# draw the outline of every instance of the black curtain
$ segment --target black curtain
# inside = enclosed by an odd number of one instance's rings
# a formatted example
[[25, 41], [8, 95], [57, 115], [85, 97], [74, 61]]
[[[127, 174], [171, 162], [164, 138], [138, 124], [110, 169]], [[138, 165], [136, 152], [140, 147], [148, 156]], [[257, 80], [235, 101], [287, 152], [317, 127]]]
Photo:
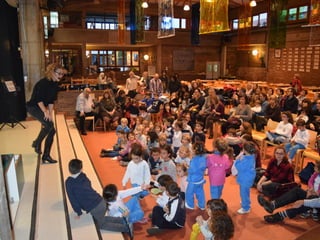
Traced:
[[200, 3], [197, 3], [192, 5], [192, 9], [191, 26], [191, 44], [194, 45], [199, 45], [200, 43], [199, 29], [200, 13]]
[[136, 0], [130, 0], [130, 30], [131, 44], [136, 44], [136, 15], [135, 11], [136, 5]]
[[[19, 36], [18, 13], [16, 8], [12, 7], [5, 2], [7, 1], [0, 1], [0, 79], [1, 83], [0, 100], [0, 122], [11, 122], [11, 119], [15, 119], [20, 121], [26, 119], [25, 96], [25, 90], [24, 85], [22, 61], [19, 49], [20, 45]], [[4, 81], [13, 81], [16, 91], [14, 92], [8, 92]]]

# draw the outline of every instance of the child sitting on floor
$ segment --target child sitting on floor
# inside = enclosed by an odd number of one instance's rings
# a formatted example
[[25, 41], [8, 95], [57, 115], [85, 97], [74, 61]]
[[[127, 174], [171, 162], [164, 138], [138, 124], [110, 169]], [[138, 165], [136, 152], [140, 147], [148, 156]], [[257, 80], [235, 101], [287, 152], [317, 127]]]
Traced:
[[156, 206], [153, 208], [152, 215], [152, 227], [146, 230], [149, 235], [158, 234], [162, 232], [166, 229], [178, 229], [183, 228], [185, 223], [186, 217], [186, 211], [184, 201], [180, 195], [180, 189], [176, 182], [170, 182], [166, 187], [166, 192], [169, 198], [169, 199], [165, 207]]
[[176, 167], [172, 159], [172, 150], [170, 146], [167, 145], [160, 149], [160, 157], [162, 162], [160, 166], [160, 176], [164, 174], [170, 175], [175, 182], [176, 180]]
[[188, 167], [189, 166], [191, 158], [192, 157], [191, 154], [190, 148], [184, 145], [182, 145], [179, 149], [177, 155], [177, 157], [175, 159], [175, 163], [177, 164], [181, 164], [185, 163]]
[[[201, 215], [196, 218], [196, 223], [192, 227], [192, 231], [190, 236], [190, 240], [194, 240], [198, 239], [200, 231], [206, 240], [217, 239], [229, 239], [233, 236], [234, 230], [234, 226], [232, 221], [230, 217], [228, 218], [223, 218], [227, 221], [223, 221], [221, 225], [216, 230], [216, 223], [218, 217], [219, 219], [221, 214], [227, 214], [227, 205], [223, 199], [212, 199], [207, 202], [206, 210], [209, 217], [206, 221]], [[219, 236], [224, 236], [223, 238], [219, 238]]]
[[160, 164], [163, 162], [160, 159], [160, 148], [158, 147], [152, 147], [150, 151], [150, 155], [148, 159], [148, 163], [150, 167], [151, 175], [158, 175], [160, 170]]
[[187, 186], [188, 182], [187, 184], [188, 167], [185, 163], [178, 163], [176, 167], [177, 173], [179, 184], [179, 185], [181, 191], [181, 195], [184, 200], [185, 198], [185, 194]]

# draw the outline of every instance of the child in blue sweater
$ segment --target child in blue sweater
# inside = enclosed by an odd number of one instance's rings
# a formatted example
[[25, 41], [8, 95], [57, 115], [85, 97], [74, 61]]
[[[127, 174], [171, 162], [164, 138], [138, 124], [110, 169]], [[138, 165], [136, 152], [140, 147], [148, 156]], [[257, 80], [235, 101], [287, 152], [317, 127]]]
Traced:
[[237, 176], [237, 182], [240, 186], [241, 208], [237, 212], [240, 214], [246, 214], [250, 212], [251, 201], [250, 200], [250, 189], [253, 184], [256, 175], [255, 164], [255, 158], [256, 148], [253, 142], [248, 141], [244, 143], [243, 152], [239, 154], [239, 157], [235, 161], [232, 168], [232, 174]]
[[187, 181], [188, 183], [186, 191], [186, 208], [190, 209], [194, 209], [194, 195], [195, 195], [198, 201], [198, 207], [202, 210], [206, 209], [205, 208], [205, 203], [206, 205], [205, 198], [204, 187], [205, 181], [204, 176], [206, 168], [206, 151], [203, 142], [196, 142], [193, 146], [194, 154], [195, 154], [191, 160], [190, 163], [188, 171]]

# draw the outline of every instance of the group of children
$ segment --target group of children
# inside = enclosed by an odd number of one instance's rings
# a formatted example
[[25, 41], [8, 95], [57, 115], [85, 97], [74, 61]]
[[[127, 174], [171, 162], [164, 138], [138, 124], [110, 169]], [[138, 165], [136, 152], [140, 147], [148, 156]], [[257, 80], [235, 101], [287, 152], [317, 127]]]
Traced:
[[[233, 152], [225, 138], [218, 138], [213, 143], [213, 153], [207, 151], [203, 141], [196, 140], [192, 145], [192, 137], [185, 133], [181, 137], [181, 144], [177, 149], [172, 145], [167, 144], [167, 137], [163, 146], [157, 145], [149, 149], [141, 141], [137, 140], [139, 134], [127, 131], [129, 137], [124, 149], [121, 145], [121, 135], [125, 135], [126, 123], [123, 118], [118, 130], [118, 140], [113, 150], [104, 150], [108, 153], [118, 153], [113, 155], [122, 158], [127, 157], [127, 167], [122, 180], [122, 190], [118, 190], [116, 184], [109, 184], [104, 187], [102, 197], [91, 188], [90, 181], [82, 171], [81, 161], [76, 159], [70, 161], [69, 167], [71, 175], [66, 181], [66, 187], [70, 202], [78, 216], [82, 215], [82, 210], [90, 212], [102, 229], [125, 232], [133, 236], [133, 229], [132, 224], [136, 222], [148, 222], [140, 205], [140, 200], [147, 196], [150, 192], [160, 194], [157, 198], [157, 205], [153, 208], [151, 216], [152, 227], [146, 231], [150, 235], [159, 233], [166, 229], [178, 229], [184, 227], [186, 218], [186, 209], [193, 209], [197, 207], [202, 210], [207, 209], [209, 218], [206, 222], [200, 216], [196, 220], [200, 230], [206, 238], [211, 231], [212, 236], [228, 233], [216, 229], [220, 221], [225, 221], [229, 236], [233, 236], [233, 223], [226, 210], [215, 212], [211, 206], [213, 200], [220, 201], [226, 177], [231, 173], [237, 176], [237, 181], [240, 186], [241, 207], [238, 211], [239, 214], [245, 214], [250, 212], [250, 189], [255, 178], [255, 159], [256, 147], [254, 143], [249, 141], [244, 142], [242, 152], [234, 162]], [[211, 199], [206, 204], [204, 188], [206, 170], [209, 177]], [[74, 162], [78, 162], [77, 172], [71, 168]], [[128, 181], [132, 187], [127, 188]], [[128, 201], [123, 200], [130, 197]]]

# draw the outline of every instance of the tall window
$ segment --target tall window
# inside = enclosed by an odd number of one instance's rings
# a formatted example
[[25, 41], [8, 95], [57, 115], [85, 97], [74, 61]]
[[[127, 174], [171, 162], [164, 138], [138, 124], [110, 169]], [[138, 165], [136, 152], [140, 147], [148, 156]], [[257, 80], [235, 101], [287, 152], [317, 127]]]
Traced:
[[303, 20], [308, 18], [308, 6], [300, 6], [299, 9], [299, 13], [298, 20]]
[[50, 27], [53, 28], [58, 28], [59, 26], [59, 16], [58, 12], [54, 11], [51, 11], [50, 14]]
[[288, 19], [289, 21], [293, 21], [297, 20], [297, 15], [298, 9], [296, 8], [290, 8], [289, 11]]
[[45, 39], [48, 39], [48, 17], [47, 16], [43, 16], [43, 20], [44, 30], [44, 35]]
[[233, 19], [232, 22], [232, 28], [233, 30], [237, 30], [239, 26], [239, 19]]
[[262, 27], [266, 27], [267, 25], [267, 13], [262, 13], [260, 14], [259, 15], [259, 26]]

